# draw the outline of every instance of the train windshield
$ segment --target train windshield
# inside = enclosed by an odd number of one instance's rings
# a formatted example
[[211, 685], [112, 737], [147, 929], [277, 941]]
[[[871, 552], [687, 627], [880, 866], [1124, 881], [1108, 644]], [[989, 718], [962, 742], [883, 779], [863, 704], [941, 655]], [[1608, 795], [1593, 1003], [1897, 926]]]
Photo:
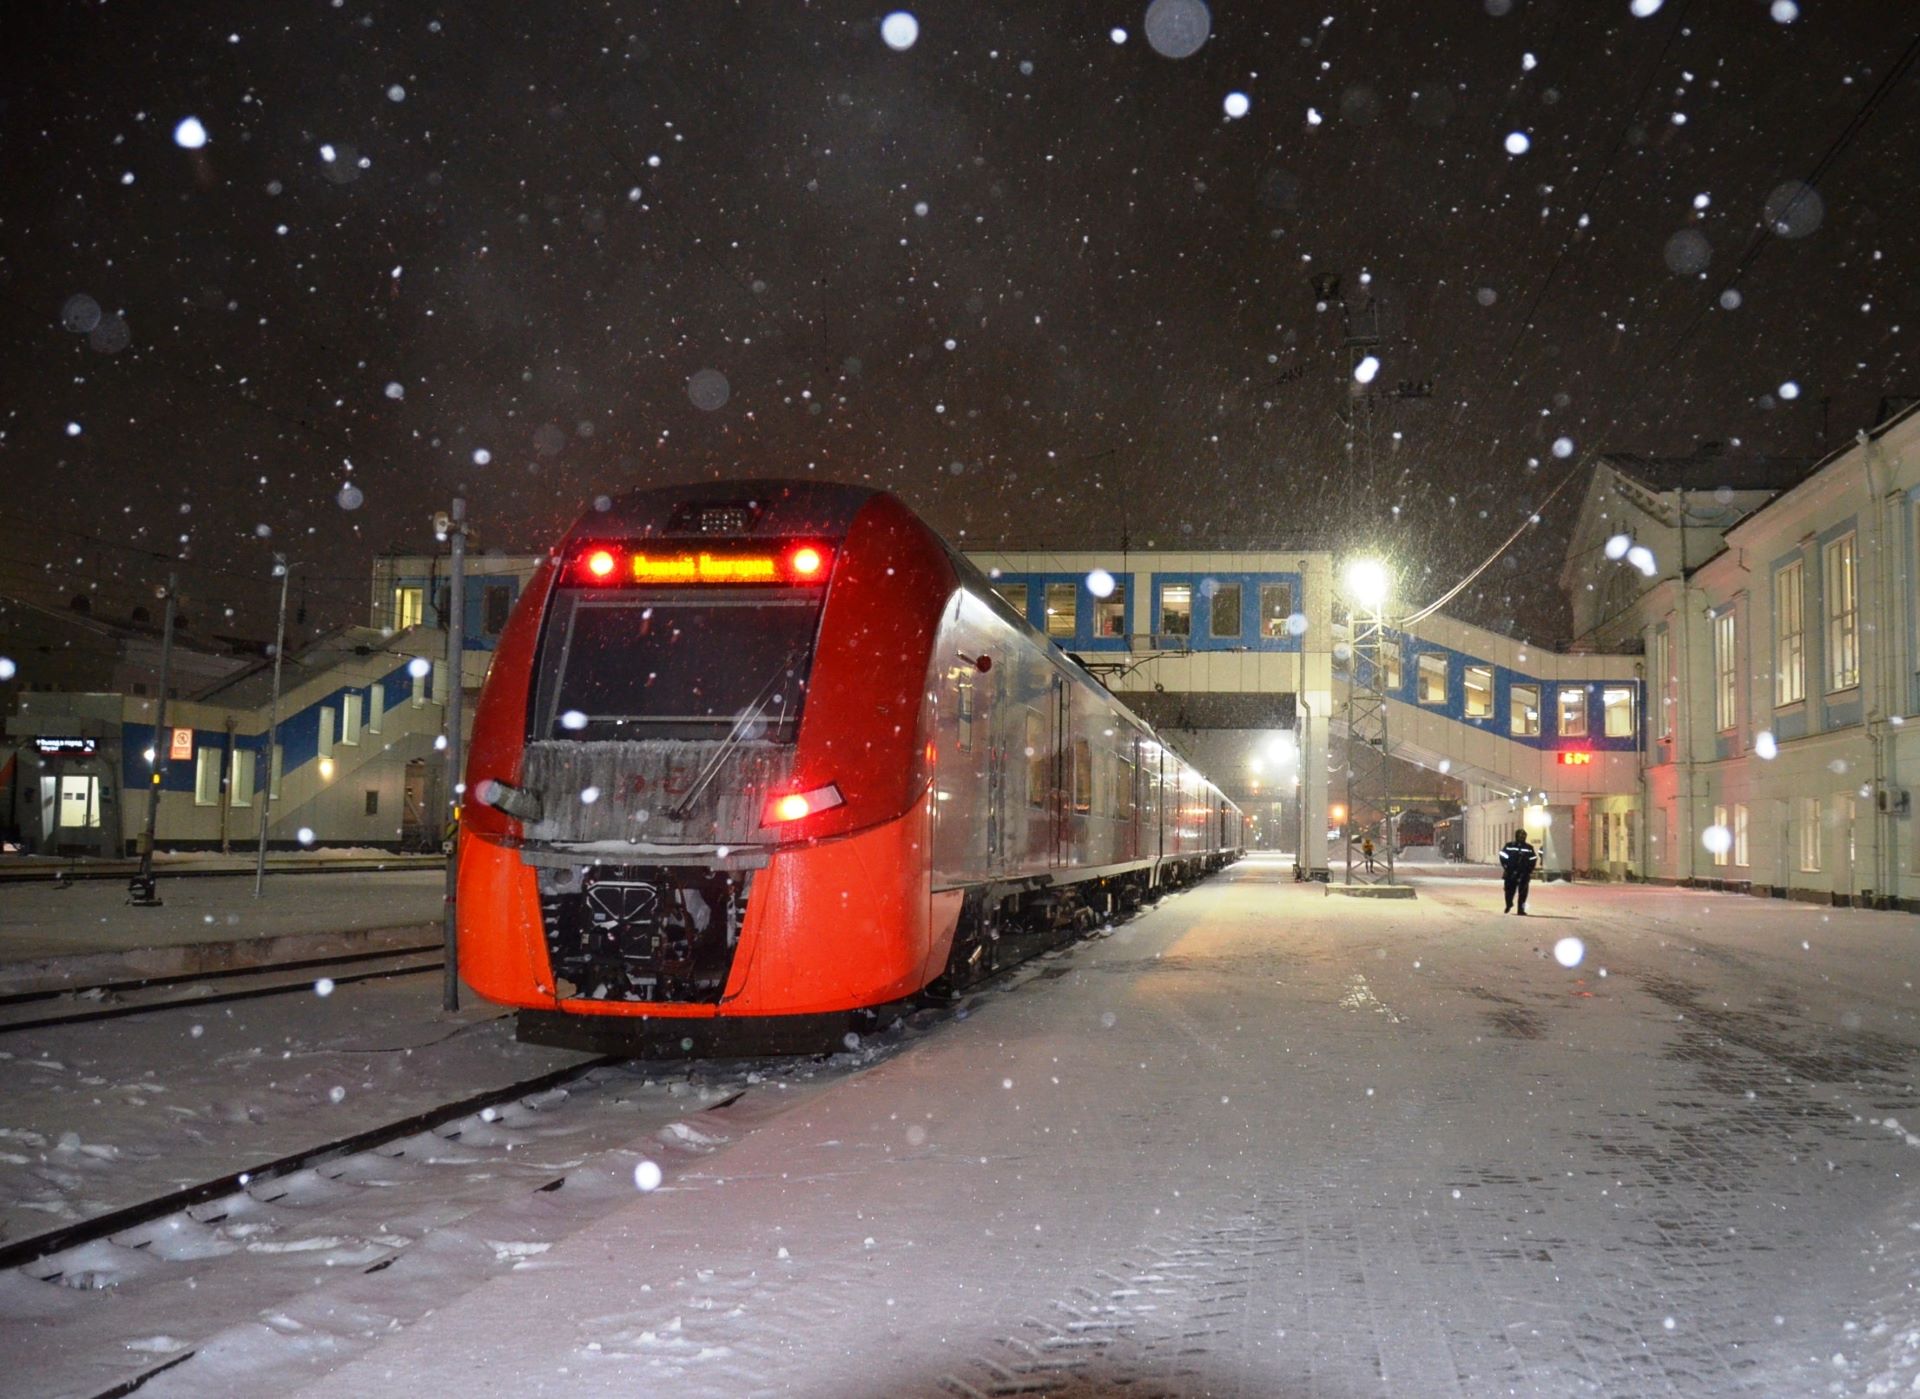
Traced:
[[742, 738], [791, 741], [796, 730], [821, 609], [819, 594], [676, 598], [563, 594], [548, 627], [542, 694], [536, 698], [536, 733], [539, 737], [576, 740], [724, 738], [740, 725]]

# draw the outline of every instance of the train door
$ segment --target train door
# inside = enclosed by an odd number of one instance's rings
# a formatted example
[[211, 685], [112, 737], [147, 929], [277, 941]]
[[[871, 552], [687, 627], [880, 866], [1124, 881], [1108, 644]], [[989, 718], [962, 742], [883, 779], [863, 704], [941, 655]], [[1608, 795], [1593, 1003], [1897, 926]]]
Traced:
[[1056, 869], [1070, 864], [1072, 818], [1073, 751], [1071, 739], [1070, 698], [1065, 682], [1056, 675], [1052, 682], [1050, 751], [1052, 787], [1049, 804], [1050, 820], [1049, 865]]

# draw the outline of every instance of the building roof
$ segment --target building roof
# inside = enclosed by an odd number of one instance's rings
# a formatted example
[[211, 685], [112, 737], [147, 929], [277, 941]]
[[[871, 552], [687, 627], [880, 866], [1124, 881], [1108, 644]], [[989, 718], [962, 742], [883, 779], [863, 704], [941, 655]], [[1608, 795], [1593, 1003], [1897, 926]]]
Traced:
[[1652, 456], [1623, 452], [1602, 452], [1599, 461], [1654, 491], [1714, 491], [1725, 489], [1740, 492], [1757, 491], [1776, 493], [1788, 489], [1806, 477], [1815, 464], [1809, 459], [1794, 457], [1727, 455], [1717, 443], [1706, 443], [1688, 456]]

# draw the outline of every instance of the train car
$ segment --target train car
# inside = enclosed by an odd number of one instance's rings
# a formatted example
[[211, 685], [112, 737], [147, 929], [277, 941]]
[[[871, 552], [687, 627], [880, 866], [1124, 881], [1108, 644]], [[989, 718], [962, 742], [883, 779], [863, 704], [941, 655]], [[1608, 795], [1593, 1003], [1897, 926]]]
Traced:
[[458, 855], [457, 913], [462, 977], [483, 997], [519, 1008], [522, 1038], [627, 1051], [811, 1044], [855, 1015], [928, 991], [950, 991], [1236, 857], [1245, 845], [1241, 811], [997, 595], [986, 578], [890, 494], [843, 484], [765, 481], [644, 490], [583, 516], [530, 582], [502, 633], [476, 710]]

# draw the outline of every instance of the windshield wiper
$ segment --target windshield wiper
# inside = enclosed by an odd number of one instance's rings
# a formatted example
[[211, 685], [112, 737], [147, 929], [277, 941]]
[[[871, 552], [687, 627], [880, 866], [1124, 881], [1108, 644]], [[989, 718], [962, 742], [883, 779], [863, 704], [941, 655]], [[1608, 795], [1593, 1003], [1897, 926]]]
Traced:
[[741, 714], [728, 734], [720, 743], [681, 802], [667, 811], [668, 818], [677, 821], [683, 821], [717, 774], [726, 757], [746, 735], [779, 682], [788, 671], [799, 650], [797, 646], [788, 649], [749, 707]]

